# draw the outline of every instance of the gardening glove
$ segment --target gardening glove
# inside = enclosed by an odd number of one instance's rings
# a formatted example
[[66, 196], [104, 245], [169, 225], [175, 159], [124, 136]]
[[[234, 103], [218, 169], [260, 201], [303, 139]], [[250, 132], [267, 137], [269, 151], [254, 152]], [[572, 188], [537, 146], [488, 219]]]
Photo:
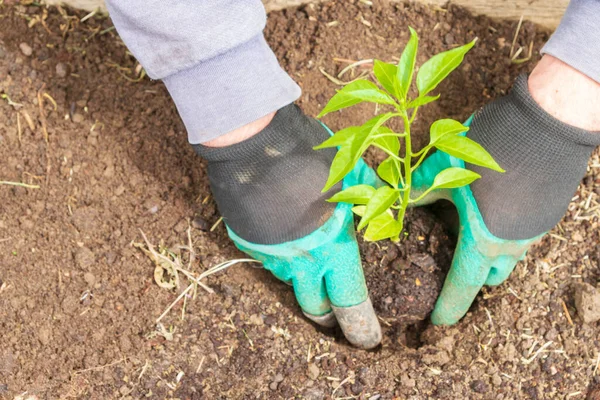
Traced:
[[254, 136], [240, 143], [221, 148], [195, 145], [196, 152], [208, 161], [208, 173], [213, 194], [227, 227], [228, 234], [238, 248], [258, 260], [279, 279], [293, 286], [296, 298], [305, 315], [322, 326], [331, 327], [338, 323], [350, 343], [361, 348], [374, 348], [381, 340], [381, 330], [368, 295], [355, 235], [351, 205], [329, 203], [325, 200], [343, 187], [364, 183], [376, 185], [376, 174], [362, 162], [340, 183], [326, 193], [320, 193], [328, 177], [330, 165], [337, 150], [314, 151], [313, 147], [321, 143], [330, 136], [329, 130], [315, 120], [305, 116], [294, 104], [281, 108], [267, 127]]
[[600, 145], [600, 133], [589, 132], [560, 122], [541, 108], [531, 96], [528, 90], [527, 75], [518, 78], [510, 94], [489, 104], [467, 121], [466, 125], [470, 127], [467, 136], [482, 145], [507, 172], [501, 173], [468, 164], [439, 150], [431, 156], [415, 171], [413, 186], [417, 195], [431, 185], [435, 176], [448, 167], [463, 167], [478, 173], [482, 177], [469, 186], [453, 189], [435, 190], [417, 205], [429, 204], [439, 199], [449, 199], [456, 206], [460, 221], [459, 237], [452, 265], [432, 315], [433, 324], [452, 325], [465, 315], [483, 285], [498, 285], [508, 278], [518, 261], [523, 259], [529, 247], [560, 221], [586, 170], [588, 160], [595, 147]]

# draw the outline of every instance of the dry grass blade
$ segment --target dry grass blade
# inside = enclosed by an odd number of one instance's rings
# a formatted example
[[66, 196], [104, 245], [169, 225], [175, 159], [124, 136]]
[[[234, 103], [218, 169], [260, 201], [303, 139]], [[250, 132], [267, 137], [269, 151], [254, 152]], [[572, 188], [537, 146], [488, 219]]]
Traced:
[[514, 48], [517, 41], [521, 26], [522, 26], [522, 24], [524, 16], [522, 15], [521, 15], [514, 35], [510, 50], [510, 57], [512, 60], [514, 53]]
[[347, 66], [341, 70], [337, 77], [341, 79], [345, 73], [349, 71], [358, 66], [364, 65], [367, 64], [373, 64], [374, 60], [372, 59], [365, 59], [367, 60], [363, 60], [357, 61]]
[[[229, 260], [216, 265], [201, 273], [197, 276], [193, 273], [183, 268], [181, 258], [176, 256], [172, 253], [168, 253], [171, 257], [166, 256], [162, 251], [157, 251], [153, 245], [149, 241], [143, 231], [139, 229], [146, 245], [138, 243], [133, 243], [134, 246], [139, 248], [155, 262], [155, 281], [161, 287], [169, 289], [173, 289], [179, 286], [179, 272], [186, 276], [191, 282], [178, 296], [156, 320], [157, 323], [161, 321], [177, 303], [186, 297], [191, 290], [199, 286], [206, 290], [210, 294], [215, 292], [201, 281], [207, 277], [242, 262], [253, 263], [259, 263], [261, 262], [253, 259], [239, 259]], [[188, 246], [179, 246], [179, 248], [187, 250], [190, 254], [190, 260], [187, 268], [191, 268], [192, 263], [195, 258], [195, 253], [193, 250], [190, 228], [188, 227]], [[166, 284], [161, 280], [165, 271], [174, 277], [174, 282], [170, 282]]]
[[328, 79], [335, 84], [343, 86], [365, 77], [370, 73], [366, 71], [356, 78], [352, 80], [345, 82], [338, 79], [328, 73], [321, 67], [319, 67], [319, 71]]
[[39, 185], [35, 185], [27, 184], [19, 182], [4, 181], [0, 181], [0, 185], [6, 185], [22, 187], [32, 189], [39, 189], [40, 187]]

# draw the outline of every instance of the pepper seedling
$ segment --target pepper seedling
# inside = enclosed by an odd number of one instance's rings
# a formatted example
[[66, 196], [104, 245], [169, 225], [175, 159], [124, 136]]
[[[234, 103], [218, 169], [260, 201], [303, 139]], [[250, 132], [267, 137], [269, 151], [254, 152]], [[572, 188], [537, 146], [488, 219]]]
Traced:
[[[430, 126], [429, 144], [414, 153], [411, 144], [411, 126], [415, 120], [419, 108], [440, 99], [440, 95], [429, 95], [447, 76], [461, 64], [466, 53], [475, 45], [476, 39], [465, 45], [435, 55], [421, 65], [416, 74], [416, 86], [419, 94], [414, 98], [410, 98], [410, 88], [413, 82], [418, 46], [418, 34], [410, 27], [410, 38], [397, 65], [374, 60], [373, 73], [381, 87], [368, 80], [360, 79], [347, 84], [333, 96], [318, 117], [364, 102], [387, 106], [393, 111], [381, 113], [360, 126], [352, 126], [340, 130], [314, 149], [337, 147], [338, 151], [333, 160], [323, 192], [327, 191], [339, 182], [351, 171], [370, 145], [379, 148], [389, 156], [377, 167], [377, 175], [386, 183], [379, 188], [363, 184], [352, 186], [332, 196], [328, 201], [354, 204], [353, 212], [361, 217], [357, 230], [365, 229], [364, 238], [368, 241], [376, 241], [390, 238], [397, 242], [404, 227], [403, 222], [407, 207], [421, 200], [428, 194], [437, 189], [449, 189], [468, 185], [481, 176], [467, 169], [455, 167], [444, 169], [435, 178], [432, 185], [415, 198], [411, 197], [412, 174], [423, 161], [430, 150], [435, 148], [470, 163], [500, 172], [505, 172], [481, 145], [461, 134], [469, 129], [454, 119], [439, 119]], [[402, 119], [403, 132], [395, 132], [385, 125], [394, 118]], [[404, 147], [404, 157], [400, 156], [400, 147]]]

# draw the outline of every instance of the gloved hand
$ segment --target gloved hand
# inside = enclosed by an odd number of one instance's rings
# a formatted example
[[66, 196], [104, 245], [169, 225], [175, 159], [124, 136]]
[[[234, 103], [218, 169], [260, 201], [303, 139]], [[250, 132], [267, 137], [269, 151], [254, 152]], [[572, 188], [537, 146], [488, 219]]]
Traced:
[[224, 218], [229, 236], [238, 248], [259, 261], [280, 280], [292, 285], [299, 304], [306, 316], [322, 326], [331, 327], [338, 323], [349, 342], [358, 347], [367, 349], [377, 346], [381, 340], [381, 330], [368, 295], [355, 234], [351, 205], [326, 203], [326, 199], [341, 188], [362, 183], [376, 185], [377, 178], [373, 170], [361, 161], [345, 179], [328, 193], [320, 193], [328, 175], [330, 165], [336, 150], [314, 152], [313, 147], [323, 142], [331, 133], [317, 121], [306, 117], [294, 104], [280, 109], [271, 122], [263, 131], [240, 143], [222, 148], [195, 147], [196, 151], [208, 161], [208, 172], [214, 197]]
[[[483, 177], [464, 188], [434, 190], [419, 205], [429, 204], [439, 199], [446, 199], [454, 203], [459, 214], [460, 226], [458, 241], [452, 265], [432, 315], [432, 323], [440, 325], [455, 324], [468, 310], [483, 285], [499, 285], [509, 276], [518, 261], [523, 259], [529, 247], [538, 240], [561, 219], [586, 170], [587, 162], [594, 148], [600, 144], [600, 134], [586, 131], [560, 122], [542, 109], [529, 94], [526, 76], [520, 76], [510, 94], [492, 103], [467, 121], [466, 125], [471, 127], [467, 136], [482, 145], [507, 172], [503, 174], [471, 165], [466, 166]], [[416, 196], [432, 185], [434, 177], [441, 171], [450, 167], [465, 168], [465, 162], [438, 150], [418, 168], [413, 176], [413, 187]]]

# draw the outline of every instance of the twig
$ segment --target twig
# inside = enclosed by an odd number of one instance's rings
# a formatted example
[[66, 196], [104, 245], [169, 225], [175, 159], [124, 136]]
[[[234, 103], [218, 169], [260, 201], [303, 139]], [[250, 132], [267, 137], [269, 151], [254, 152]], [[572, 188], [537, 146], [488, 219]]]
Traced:
[[565, 313], [565, 315], [568, 321], [571, 326], [574, 326], [574, 324], [571, 317], [567, 307], [566, 304], [562, 298], [561, 300], [562, 306]]
[[205, 356], [202, 356], [202, 359], [201, 359], [196, 371], [196, 374], [200, 373], [201, 369], [205, 359]]
[[78, 374], [91, 371], [99, 370], [113, 366], [119, 364], [123, 362], [128, 358], [126, 357], [125, 357], [120, 360], [114, 362], [110, 364], [106, 364], [101, 366], [93, 367], [85, 369], [73, 371], [73, 374]]
[[17, 126], [18, 140], [20, 144], [22, 141], [22, 129], [20, 117], [20, 114], [17, 110]]
[[42, 128], [43, 136], [46, 143], [50, 142], [49, 141], [49, 137], [47, 129], [47, 123], [44, 108], [44, 102], [42, 94], [42, 90], [43, 90], [46, 84], [44, 83], [43, 83], [41, 88], [39, 89], [37, 93], [38, 103], [40, 113], [40, 117]]

